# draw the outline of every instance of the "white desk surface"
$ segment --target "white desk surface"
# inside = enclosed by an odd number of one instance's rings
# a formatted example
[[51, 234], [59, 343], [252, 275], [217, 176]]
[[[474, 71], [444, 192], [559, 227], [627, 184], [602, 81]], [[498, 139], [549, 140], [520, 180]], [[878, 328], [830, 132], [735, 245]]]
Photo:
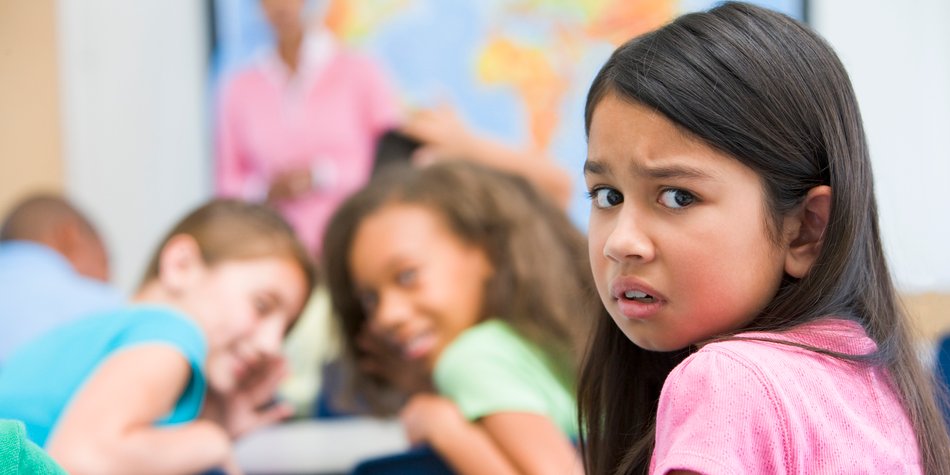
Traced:
[[288, 475], [293, 474], [344, 474], [350, 472], [361, 460], [404, 451], [410, 447], [398, 420], [388, 420], [356, 417], [351, 418], [294, 421], [259, 430], [239, 440], [236, 445], [236, 455], [239, 466], [248, 474]]

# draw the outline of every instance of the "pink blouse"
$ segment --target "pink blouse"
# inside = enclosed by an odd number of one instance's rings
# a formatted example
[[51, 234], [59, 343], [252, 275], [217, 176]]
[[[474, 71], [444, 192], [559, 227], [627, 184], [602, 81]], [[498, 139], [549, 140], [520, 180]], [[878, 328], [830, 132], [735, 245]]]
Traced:
[[365, 184], [371, 173], [376, 140], [386, 129], [396, 125], [398, 113], [391, 91], [380, 71], [368, 59], [341, 50], [326, 31], [306, 37], [296, 75], [291, 75], [274, 50], [234, 75], [222, 91], [218, 121], [215, 176], [217, 195], [262, 201], [266, 196], [271, 180], [280, 173], [309, 167], [314, 176], [314, 186], [300, 198], [279, 203], [278, 208], [296, 230], [300, 239], [315, 255], [319, 254], [325, 226], [333, 212], [345, 198]]
[[[667, 379], [661, 393], [657, 418], [656, 441], [650, 472], [661, 474], [674, 470], [688, 470], [706, 474], [801, 474], [864, 473], [921, 474], [918, 446], [911, 423], [886, 371], [877, 367], [851, 363], [803, 349], [781, 344], [757, 341], [726, 341], [707, 345], [676, 367]], [[749, 333], [740, 335], [792, 341], [848, 354], [867, 354], [877, 347], [858, 323], [837, 319], [824, 319], [783, 334]]]

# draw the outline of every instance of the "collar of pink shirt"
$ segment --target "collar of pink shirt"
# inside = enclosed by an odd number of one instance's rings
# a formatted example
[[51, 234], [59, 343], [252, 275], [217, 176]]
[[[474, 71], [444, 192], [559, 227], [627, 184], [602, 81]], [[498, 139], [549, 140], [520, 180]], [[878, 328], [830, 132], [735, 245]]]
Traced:
[[276, 86], [291, 94], [299, 94], [306, 90], [307, 86], [313, 83], [316, 77], [327, 69], [328, 64], [339, 49], [337, 42], [330, 31], [325, 28], [319, 28], [307, 32], [300, 49], [298, 65], [296, 72], [291, 72], [286, 63], [282, 60], [274, 47], [267, 48], [256, 60], [257, 65], [269, 80], [273, 81]]

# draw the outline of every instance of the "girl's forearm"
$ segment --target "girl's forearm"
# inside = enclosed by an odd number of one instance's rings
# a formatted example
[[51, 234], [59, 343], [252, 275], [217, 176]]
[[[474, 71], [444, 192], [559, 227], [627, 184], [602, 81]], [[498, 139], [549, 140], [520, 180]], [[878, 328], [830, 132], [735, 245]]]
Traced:
[[524, 177], [540, 190], [545, 193], [560, 207], [566, 209], [571, 198], [572, 184], [570, 175], [551, 158], [540, 151], [531, 151], [514, 149], [500, 143], [481, 138], [473, 138], [468, 146], [471, 154], [475, 160], [487, 165]]
[[91, 474], [100, 475], [132, 473], [147, 475], [198, 473], [220, 466], [227, 461], [231, 453], [231, 442], [226, 432], [218, 425], [209, 421], [199, 420], [177, 426], [155, 427], [150, 426], [132, 429], [124, 434], [99, 438], [87, 435], [82, 441], [55, 440], [49, 447], [49, 453], [70, 473], [76, 475]]
[[446, 425], [432, 436], [429, 442], [444, 460], [458, 473], [464, 475], [499, 474], [499, 475], [520, 473], [517, 469], [507, 458], [491, 438], [483, 429], [472, 423]]

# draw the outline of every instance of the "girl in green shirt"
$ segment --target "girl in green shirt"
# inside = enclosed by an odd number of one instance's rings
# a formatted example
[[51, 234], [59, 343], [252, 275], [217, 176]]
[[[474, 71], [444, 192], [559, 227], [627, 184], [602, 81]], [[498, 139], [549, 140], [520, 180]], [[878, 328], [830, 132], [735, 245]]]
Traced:
[[446, 162], [427, 167], [392, 170], [349, 199], [336, 213], [325, 237], [326, 272], [334, 308], [344, 335], [346, 358], [358, 369], [352, 373], [352, 386], [380, 413], [394, 408], [391, 397], [410, 368], [418, 369], [415, 388], [430, 386], [434, 391], [416, 391], [401, 408], [401, 416], [411, 443], [429, 443], [455, 470], [465, 473], [541, 473], [573, 467], [580, 473], [580, 463], [571, 440], [577, 436], [573, 376], [590, 317], [597, 310], [583, 236], [559, 209], [520, 178], [465, 162]]

